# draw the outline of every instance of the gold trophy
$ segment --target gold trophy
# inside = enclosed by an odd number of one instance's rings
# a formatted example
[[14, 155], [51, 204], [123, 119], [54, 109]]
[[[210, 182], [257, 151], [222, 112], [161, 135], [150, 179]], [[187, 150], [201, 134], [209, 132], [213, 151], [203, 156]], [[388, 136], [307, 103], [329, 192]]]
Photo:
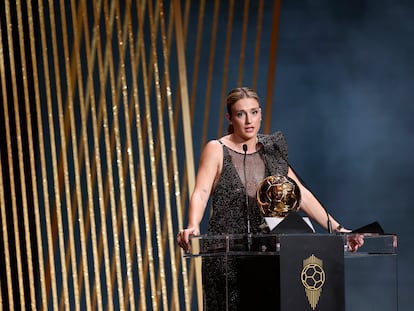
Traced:
[[278, 175], [274, 176], [273, 175], [265, 178], [259, 185], [256, 195], [258, 206], [265, 217], [274, 217], [285, 218], [291, 211], [297, 212], [300, 206], [301, 196], [300, 189], [294, 180], [287, 176]]

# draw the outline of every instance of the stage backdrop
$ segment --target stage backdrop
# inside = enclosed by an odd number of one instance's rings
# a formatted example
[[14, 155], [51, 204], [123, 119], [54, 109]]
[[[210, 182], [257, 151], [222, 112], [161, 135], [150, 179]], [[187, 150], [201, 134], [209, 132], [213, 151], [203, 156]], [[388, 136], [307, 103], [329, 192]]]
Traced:
[[225, 95], [231, 88], [242, 85], [256, 88], [260, 96], [264, 114], [263, 133], [282, 129], [288, 140], [291, 163], [331, 213], [349, 227], [357, 227], [377, 219], [387, 232], [399, 234], [400, 310], [408, 310], [414, 285], [411, 222], [410, 186], [414, 184], [412, 156], [413, 146], [412, 100], [413, 6], [410, 1], [279, 1], [191, 0], [19, 1], [4, 0], [0, 8], [0, 219], [1, 223], [0, 256], [0, 304], [4, 309], [101, 310], [201, 310], [199, 262], [185, 260], [175, 242], [175, 234], [186, 225], [187, 208], [202, 145], [225, 133]]
[[[6, 1], [0, 6], [1, 138], [0, 186], [1, 234], [0, 250], [1, 288], [0, 304], [6, 309], [95, 310], [193, 310], [202, 307], [199, 262], [185, 260], [175, 241], [176, 233], [185, 226], [189, 193], [193, 188], [198, 156], [206, 140], [222, 134], [224, 127], [224, 99], [228, 89], [240, 85], [256, 86], [266, 99], [262, 103], [271, 112], [274, 86], [280, 2], [276, 1], [110, 1]], [[273, 119], [269, 113], [264, 122], [269, 129]]]

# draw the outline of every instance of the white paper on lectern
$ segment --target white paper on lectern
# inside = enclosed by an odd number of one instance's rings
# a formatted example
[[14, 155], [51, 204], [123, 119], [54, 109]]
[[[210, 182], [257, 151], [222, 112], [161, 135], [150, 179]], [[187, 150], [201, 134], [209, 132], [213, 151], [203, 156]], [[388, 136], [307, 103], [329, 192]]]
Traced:
[[[273, 230], [280, 222], [284, 220], [284, 218], [282, 217], [265, 217], [265, 220], [270, 230]], [[315, 230], [309, 218], [307, 217], [302, 217], [303, 219], [308, 225], [312, 230], [314, 233], [315, 231]]]

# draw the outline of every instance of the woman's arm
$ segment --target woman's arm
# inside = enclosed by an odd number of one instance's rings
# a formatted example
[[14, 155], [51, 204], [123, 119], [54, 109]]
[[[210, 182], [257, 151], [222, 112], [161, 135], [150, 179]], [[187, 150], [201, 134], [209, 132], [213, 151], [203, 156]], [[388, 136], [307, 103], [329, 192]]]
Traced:
[[179, 232], [177, 236], [177, 241], [180, 247], [187, 251], [189, 250], [189, 236], [194, 235], [200, 235], [200, 224], [204, 214], [211, 192], [218, 177], [221, 171], [222, 161], [223, 156], [222, 145], [217, 141], [210, 141], [203, 149], [201, 156], [194, 189], [190, 199], [188, 214], [188, 224], [187, 228]]
[[300, 189], [302, 201], [300, 207], [302, 211], [306, 213], [309, 217], [315, 221], [323, 228], [328, 231], [331, 229], [337, 232], [348, 232], [350, 231], [344, 228], [329, 214], [329, 221], [332, 228], [328, 228], [328, 214], [326, 210], [316, 198], [309, 189], [304, 186], [291, 168], [289, 166], [288, 176], [294, 180], [298, 185]]
[[[296, 181], [299, 187], [301, 192], [302, 200], [300, 207], [308, 216], [314, 220], [325, 229], [328, 230], [332, 229], [336, 233], [345, 233], [350, 232], [350, 230], [342, 227], [326, 210], [311, 192], [303, 185], [295, 174], [293, 170], [289, 167], [288, 176]], [[350, 250], [354, 252], [364, 245], [364, 239], [363, 235], [358, 234], [358, 235], [348, 237], [347, 243]], [[328, 228], [330, 224], [331, 228]]]

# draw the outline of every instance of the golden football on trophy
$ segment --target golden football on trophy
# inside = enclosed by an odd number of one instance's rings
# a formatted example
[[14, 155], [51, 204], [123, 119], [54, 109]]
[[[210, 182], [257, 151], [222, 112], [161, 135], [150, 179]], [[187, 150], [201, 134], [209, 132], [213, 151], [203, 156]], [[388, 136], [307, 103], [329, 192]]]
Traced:
[[294, 180], [287, 176], [276, 175], [278, 176], [268, 176], [260, 183], [256, 193], [256, 197], [259, 209], [263, 213], [265, 217], [286, 217], [290, 212], [294, 211], [296, 212], [299, 208], [301, 197], [300, 189]]

